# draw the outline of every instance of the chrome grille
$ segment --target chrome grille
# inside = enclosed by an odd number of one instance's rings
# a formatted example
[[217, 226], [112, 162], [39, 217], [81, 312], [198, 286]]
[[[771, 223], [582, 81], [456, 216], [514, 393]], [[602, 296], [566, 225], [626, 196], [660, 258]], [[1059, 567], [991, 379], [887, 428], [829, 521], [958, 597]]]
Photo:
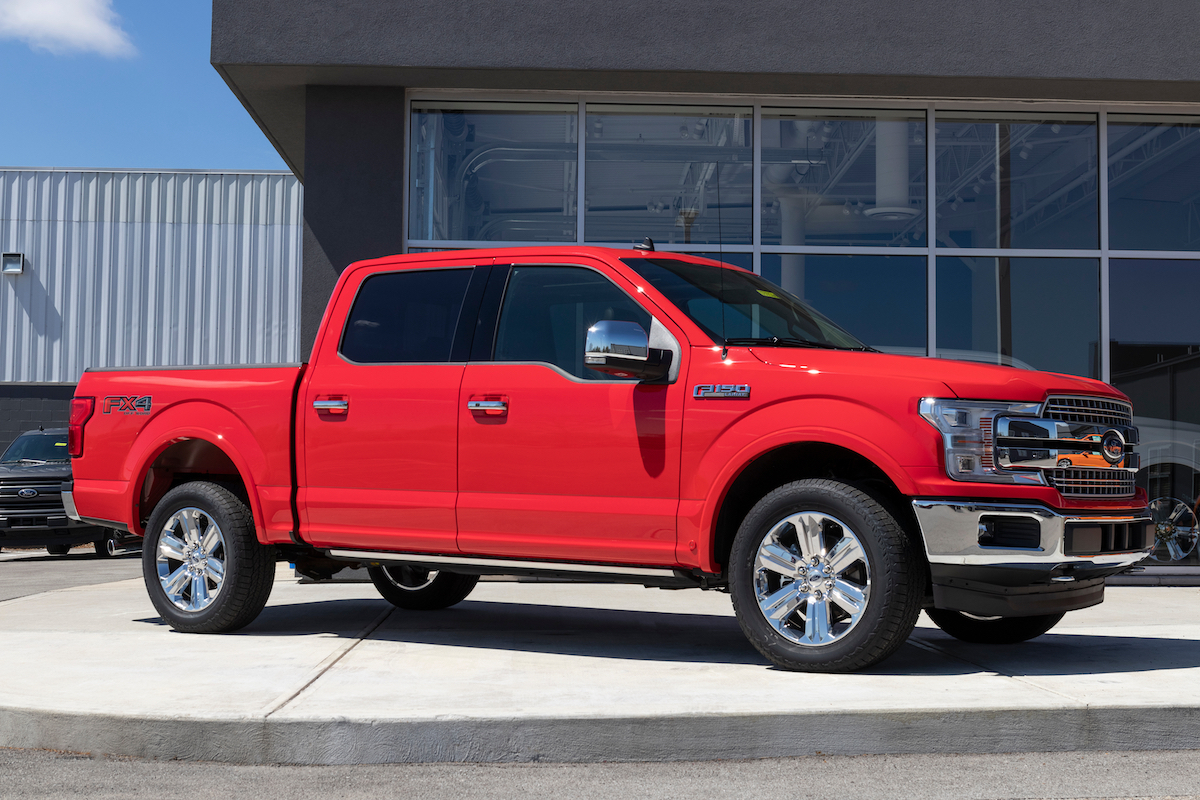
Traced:
[[1135, 495], [1135, 473], [1120, 469], [1060, 468], [1046, 471], [1046, 476], [1054, 487], [1064, 496], [1089, 497], [1127, 497]]
[[1080, 397], [1053, 397], [1047, 400], [1043, 414], [1044, 417], [1063, 421], [1112, 426], [1131, 426], [1133, 417], [1131, 405], [1125, 402], [1106, 398]]

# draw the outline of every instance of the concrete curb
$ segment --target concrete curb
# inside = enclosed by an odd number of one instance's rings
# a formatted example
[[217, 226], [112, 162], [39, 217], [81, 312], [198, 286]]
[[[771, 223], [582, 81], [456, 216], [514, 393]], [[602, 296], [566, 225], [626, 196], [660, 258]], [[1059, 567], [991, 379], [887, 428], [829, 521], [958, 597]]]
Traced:
[[1186, 707], [1068, 708], [1064, 709], [816, 713], [801, 715], [695, 715], [666, 717], [406, 720], [177, 719], [78, 714], [0, 707], [0, 747], [51, 749], [156, 759], [198, 760], [250, 764], [286, 763], [319, 765], [380, 763], [669, 761], [759, 758], [822, 754], [973, 753], [1200, 749], [1200, 709]]

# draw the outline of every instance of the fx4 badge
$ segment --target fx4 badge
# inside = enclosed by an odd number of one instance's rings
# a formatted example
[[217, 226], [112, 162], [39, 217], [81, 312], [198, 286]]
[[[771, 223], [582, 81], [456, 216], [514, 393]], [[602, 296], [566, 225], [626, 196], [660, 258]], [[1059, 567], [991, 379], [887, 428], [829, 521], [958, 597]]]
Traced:
[[134, 414], [144, 415], [150, 413], [152, 405], [152, 396], [108, 396], [103, 399], [102, 413], [107, 414], [115, 412], [127, 415]]
[[693, 390], [693, 397], [697, 399], [742, 398], [750, 398], [751, 385], [709, 384], [701, 384], [695, 386]]

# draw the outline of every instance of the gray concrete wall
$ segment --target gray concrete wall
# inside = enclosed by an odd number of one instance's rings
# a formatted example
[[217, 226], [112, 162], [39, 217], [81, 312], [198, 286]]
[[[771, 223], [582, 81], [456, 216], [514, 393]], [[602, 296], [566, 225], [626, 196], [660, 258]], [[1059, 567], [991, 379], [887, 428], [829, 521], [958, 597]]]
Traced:
[[329, 65], [508, 70], [671, 71], [710, 73], [991, 77], [1046, 79], [1200, 81], [1195, 31], [1200, 25], [1200, 5], [1188, 0], [1062, 0], [1050, 4], [1040, 0], [850, 0], [834, 3], [758, 0], [734, 4], [723, 0], [698, 0], [685, 4], [663, 0], [525, 0], [519, 3], [497, 3], [492, 0], [340, 0], [214, 0], [212, 62], [226, 64]]
[[303, 295], [301, 301], [301, 358], [308, 359], [325, 307], [339, 273], [353, 261], [400, 253], [403, 246], [402, 230], [405, 152], [403, 87], [336, 87], [308, 86], [306, 99], [305, 190], [303, 257]]

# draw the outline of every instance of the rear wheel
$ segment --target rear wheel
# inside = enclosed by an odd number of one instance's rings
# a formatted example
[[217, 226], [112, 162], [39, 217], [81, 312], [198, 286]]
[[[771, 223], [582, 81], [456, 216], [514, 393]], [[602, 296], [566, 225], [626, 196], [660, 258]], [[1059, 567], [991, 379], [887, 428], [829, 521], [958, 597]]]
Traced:
[[925, 576], [918, 553], [895, 519], [874, 498], [857, 488], [831, 480], [803, 480], [780, 486], [757, 503], [740, 526], [730, 555], [730, 588], [735, 611], [746, 638], [770, 661], [788, 670], [823, 672], [851, 671], [868, 667], [891, 655], [909, 636], [919, 615]]
[[209, 482], [190, 482], [171, 489], [156, 506], [147, 526], [143, 549], [143, 572], [150, 599], [164, 620], [178, 631], [204, 633], [220, 633], [240, 629], [258, 616], [270, 595], [274, 574], [274, 549], [258, 542], [251, 513], [244, 503], [226, 488]]
[[410, 610], [435, 610], [450, 607], [460, 602], [468, 596], [479, 580], [479, 575], [465, 575], [408, 565], [389, 565], [385, 566], [370, 567], [368, 571], [373, 583], [382, 596], [397, 607]]
[[986, 644], [1014, 644], [1034, 638], [1047, 632], [1063, 618], [1064, 613], [1018, 617], [982, 617], [958, 611], [931, 608], [926, 610], [927, 615], [944, 632], [962, 641]]

